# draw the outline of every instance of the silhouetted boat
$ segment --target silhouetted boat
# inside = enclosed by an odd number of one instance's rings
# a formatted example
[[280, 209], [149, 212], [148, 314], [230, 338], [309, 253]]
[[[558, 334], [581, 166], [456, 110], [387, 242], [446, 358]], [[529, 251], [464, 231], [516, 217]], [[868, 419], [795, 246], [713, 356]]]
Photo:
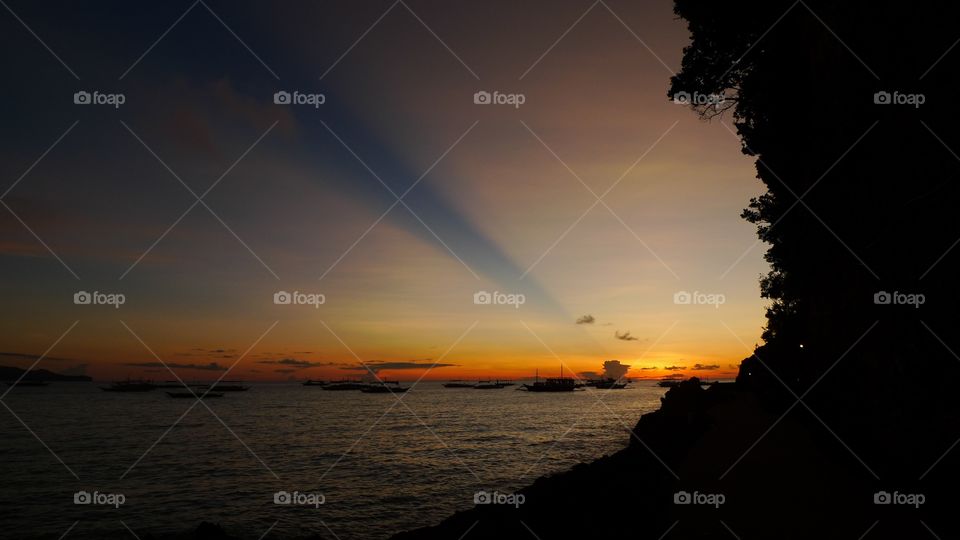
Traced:
[[218, 398], [223, 397], [224, 394], [221, 392], [198, 392], [196, 393], [188, 391], [182, 392], [166, 392], [167, 395], [172, 398], [182, 398], [180, 399], [189, 398]]
[[620, 380], [611, 378], [606, 378], [604, 379], [592, 380], [585, 383], [586, 385], [600, 389], [622, 389], [627, 386], [628, 382], [621, 382]]
[[472, 388], [477, 389], [485, 390], [494, 389], [503, 389], [506, 385], [498, 381], [494, 382], [488, 381], [480, 381]]
[[453, 380], [443, 385], [446, 388], [474, 388], [476, 385], [470, 382], [461, 380]]
[[304, 386], [326, 386], [328, 383], [324, 381], [320, 381], [308, 380], [304, 382], [301, 384]]
[[408, 391], [410, 387], [401, 387], [398, 381], [383, 381], [381, 382], [373, 383], [365, 385], [361, 388], [361, 392], [366, 393], [402, 393]]
[[237, 392], [246, 391], [250, 390], [251, 386], [237, 385], [231, 385], [215, 384], [213, 385], [202, 385], [198, 386], [199, 389], [204, 390], [212, 390], [216, 392]]
[[101, 387], [102, 391], [113, 392], [142, 392], [151, 391], [157, 388], [159, 386], [150, 381], [125, 380], [127, 381], [118, 381], [113, 383], [108, 387]]
[[360, 390], [366, 386], [366, 383], [358, 381], [344, 380], [339, 381], [333, 381], [326, 385], [322, 386], [322, 390], [337, 391], [356, 390]]
[[555, 378], [547, 378], [544, 382], [539, 381], [538, 370], [534, 384], [525, 384], [521, 387], [530, 392], [573, 392], [578, 386], [575, 379], [563, 377], [563, 368], [561, 364], [560, 375], [562, 376]]
[[44, 387], [49, 385], [50, 383], [46, 381], [36, 380], [22, 380], [18, 382], [16, 381], [9, 381], [5, 383], [8, 386], [38, 387]]
[[656, 385], [660, 387], [671, 388], [679, 385], [681, 381], [674, 379], [668, 379], [664, 380], [660, 380]]

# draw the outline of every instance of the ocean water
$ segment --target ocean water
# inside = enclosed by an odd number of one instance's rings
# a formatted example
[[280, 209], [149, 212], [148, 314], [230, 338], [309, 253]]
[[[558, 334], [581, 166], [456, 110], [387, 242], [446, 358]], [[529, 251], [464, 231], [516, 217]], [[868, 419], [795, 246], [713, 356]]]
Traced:
[[[440, 382], [422, 381], [398, 403], [394, 395], [328, 391], [296, 384], [253, 384], [252, 390], [205, 401], [213, 413], [191, 399], [171, 399], [161, 390], [145, 393], [106, 393], [93, 383], [56, 383], [44, 388], [15, 388], [2, 400], [10, 410], [0, 408], [0, 501], [5, 513], [3, 538], [65, 538], [133, 538], [127, 527], [141, 538], [190, 530], [202, 521], [216, 522], [241, 538], [288, 538], [314, 535], [345, 540], [381, 539], [405, 529], [435, 524], [455, 511], [471, 508], [477, 490], [511, 492], [538, 478], [625, 448], [638, 416], [656, 409], [665, 390], [646, 380], [621, 391], [590, 390], [566, 394], [531, 394], [508, 387], [501, 390], [445, 389]], [[298, 504], [274, 504], [275, 492], [299, 493]], [[79, 490], [94, 494], [95, 504], [74, 504]]]

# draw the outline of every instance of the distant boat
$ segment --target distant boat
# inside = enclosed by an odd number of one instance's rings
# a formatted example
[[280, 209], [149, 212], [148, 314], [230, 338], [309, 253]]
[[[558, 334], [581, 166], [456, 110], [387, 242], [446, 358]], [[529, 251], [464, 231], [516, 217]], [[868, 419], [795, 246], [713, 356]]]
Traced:
[[521, 387], [530, 392], [571, 392], [579, 387], [575, 379], [563, 377], [563, 368], [561, 364], [560, 377], [554, 378], [547, 378], [542, 383], [539, 379], [538, 371], [534, 384], [523, 384]]
[[492, 389], [502, 389], [507, 385], [498, 381], [494, 382], [488, 381], [480, 381], [472, 388], [477, 389], [485, 390]]
[[216, 392], [237, 392], [246, 391], [250, 390], [251, 386], [237, 385], [229, 385], [215, 384], [213, 385], [204, 385], [198, 386], [199, 389], [204, 390], [212, 390]]
[[325, 386], [328, 384], [327, 382], [318, 380], [316, 381], [308, 379], [308, 380], [302, 383], [303, 386]]
[[44, 387], [49, 385], [50, 383], [46, 381], [36, 380], [23, 380], [19, 381], [9, 381], [5, 383], [8, 386], [39, 387]]
[[364, 393], [402, 393], [408, 391], [410, 387], [401, 387], [398, 381], [383, 381], [381, 382], [368, 384], [363, 386], [360, 390]]
[[661, 387], [671, 388], [679, 385], [682, 381], [675, 379], [666, 379], [658, 381], [657, 386]]
[[452, 380], [442, 385], [446, 388], [473, 388], [477, 385], [467, 381], [459, 380]]
[[360, 390], [366, 386], [367, 384], [359, 381], [345, 380], [344, 380], [330, 382], [329, 384], [322, 386], [322, 390], [337, 391], [356, 390]]
[[157, 388], [159, 386], [151, 381], [133, 380], [128, 380], [124, 381], [118, 381], [113, 383], [108, 387], [101, 387], [102, 391], [113, 392], [142, 392], [151, 391]]
[[189, 391], [182, 392], [166, 392], [167, 395], [172, 398], [221, 398], [224, 394], [221, 392], [200, 392], [196, 393]]
[[620, 380], [611, 378], [607, 378], [603, 379], [593, 380], [586, 382], [586, 386], [591, 386], [600, 389], [622, 389], [627, 386], [628, 382], [621, 382]]

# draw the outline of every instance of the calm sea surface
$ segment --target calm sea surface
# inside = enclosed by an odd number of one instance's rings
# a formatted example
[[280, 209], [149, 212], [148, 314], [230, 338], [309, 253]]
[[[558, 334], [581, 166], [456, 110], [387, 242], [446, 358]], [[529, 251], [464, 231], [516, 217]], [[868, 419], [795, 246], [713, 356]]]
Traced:
[[[133, 538], [126, 526], [141, 536], [180, 532], [208, 520], [243, 538], [280, 538], [312, 535], [349, 540], [381, 539], [404, 529], [434, 524], [455, 511], [471, 508], [476, 490], [511, 492], [540, 477], [624, 448], [639, 415], [656, 409], [665, 390], [646, 380], [617, 391], [592, 390], [565, 394], [530, 394], [510, 387], [500, 390], [444, 389], [440, 383], [423, 381], [398, 402], [393, 395], [336, 392], [293, 384], [253, 384], [252, 390], [205, 401], [215, 414], [191, 399], [171, 399], [161, 390], [141, 394], [101, 392], [95, 383], [55, 383], [45, 388], [14, 388], [3, 401], [13, 412], [0, 408], [0, 475], [0, 502], [5, 510], [3, 538], [58, 538], [73, 526], [66, 538]], [[277, 491], [324, 495], [322, 506], [273, 504]], [[74, 504], [74, 493], [84, 490], [109, 502], [111, 494], [123, 494], [121, 507]], [[65, 467], [43, 445], [62, 459]]]

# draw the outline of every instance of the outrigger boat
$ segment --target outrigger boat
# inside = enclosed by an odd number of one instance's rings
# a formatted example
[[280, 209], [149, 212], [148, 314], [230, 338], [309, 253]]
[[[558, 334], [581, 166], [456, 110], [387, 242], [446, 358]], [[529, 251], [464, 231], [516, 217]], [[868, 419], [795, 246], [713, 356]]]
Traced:
[[151, 391], [157, 388], [157, 385], [151, 381], [133, 380], [128, 380], [124, 381], [118, 381], [113, 383], [108, 387], [101, 387], [102, 391], [113, 392], [142, 392]]
[[331, 381], [329, 384], [322, 386], [322, 390], [335, 391], [356, 390], [360, 390], [367, 386], [367, 384], [360, 381], [350, 380]]
[[452, 380], [442, 385], [446, 388], [473, 388], [477, 385], [467, 381], [459, 380]]
[[579, 387], [575, 379], [563, 377], [563, 367], [561, 364], [560, 377], [554, 378], [548, 378], [541, 382], [537, 371], [534, 384], [525, 384], [521, 387], [529, 392], [571, 392], [575, 390]]
[[166, 392], [167, 395], [172, 398], [221, 398], [224, 394], [221, 392], [202, 392], [194, 393], [190, 391], [183, 392]]
[[324, 381], [308, 379], [308, 380], [302, 383], [303, 386], [326, 386], [328, 383]]
[[399, 385], [399, 381], [383, 381], [380, 382], [368, 384], [361, 388], [361, 392], [366, 393], [402, 393], [408, 391], [411, 387], [402, 387]]

